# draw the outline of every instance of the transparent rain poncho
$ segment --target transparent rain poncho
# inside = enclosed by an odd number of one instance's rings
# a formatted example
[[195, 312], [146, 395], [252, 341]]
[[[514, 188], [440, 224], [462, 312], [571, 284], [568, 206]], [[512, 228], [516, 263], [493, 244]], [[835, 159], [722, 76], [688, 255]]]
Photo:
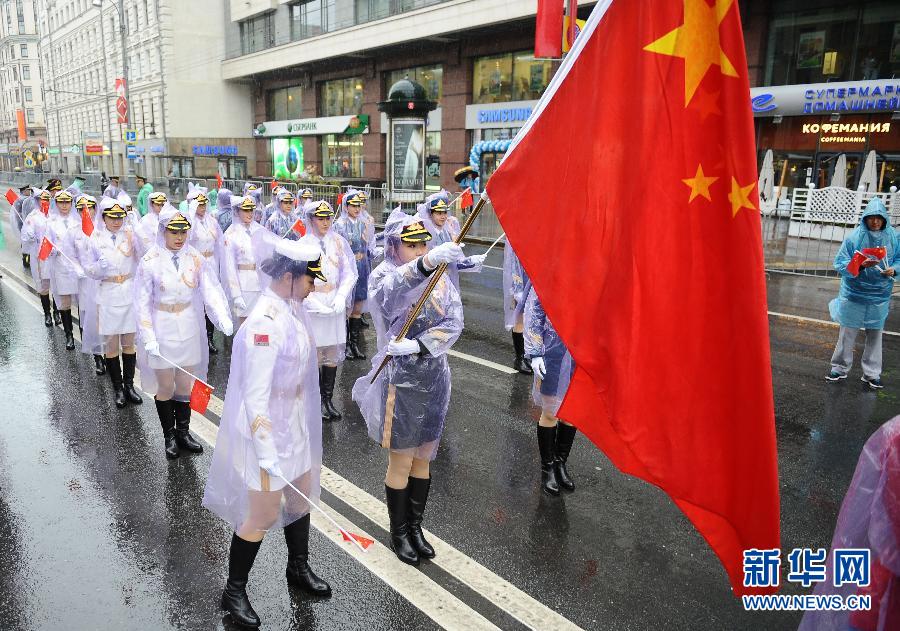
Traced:
[[543, 357], [547, 375], [542, 380], [535, 370], [532, 395], [534, 403], [542, 408], [544, 412], [555, 416], [567, 391], [575, 367], [573, 359], [548, 318], [533, 288], [526, 297], [524, 311], [524, 343], [526, 356], [530, 358]]
[[[80, 294], [80, 303], [84, 302], [82, 313], [82, 352], [101, 355], [105, 350], [106, 338], [113, 335], [135, 333], [137, 328], [137, 317], [134, 305], [134, 279], [139, 261], [143, 253], [141, 242], [131, 225], [125, 221], [116, 234], [108, 230], [103, 219], [103, 210], [116, 204], [117, 200], [103, 197], [97, 205], [93, 218], [94, 230], [90, 238], [85, 240], [81, 261], [87, 277], [83, 282], [84, 291]], [[108, 263], [105, 267], [100, 264], [101, 257]]]
[[[258, 261], [262, 295], [235, 336], [232, 348], [230, 373], [216, 445], [204, 494], [203, 505], [229, 523], [237, 532], [247, 521], [262, 530], [284, 527], [311, 511], [306, 501], [282, 482], [259, 467], [260, 454], [276, 454], [282, 474], [314, 502], [318, 502], [322, 449], [322, 425], [315, 345], [305, 310], [299, 301], [281, 296], [272, 285], [273, 278], [278, 279], [290, 272], [298, 283], [306, 268], [305, 261], [279, 253], [278, 248], [290, 247], [309, 252], [313, 249], [292, 241], [284, 241], [265, 231], [258, 231], [253, 238], [255, 256]], [[280, 493], [278, 514], [265, 517], [252, 510], [251, 503], [267, 493]]]
[[209, 262], [194, 248], [186, 242], [178, 254], [179, 263], [177, 269], [172, 259], [175, 253], [165, 247], [165, 226], [179, 210], [169, 206], [161, 212], [156, 242], [140, 260], [134, 282], [138, 327], [138, 361], [143, 389], [155, 396], [159, 389], [159, 378], [164, 375], [168, 384], [174, 378], [176, 387], [173, 399], [189, 402], [192, 383], [184, 380], [184, 376], [161, 357], [150, 356], [143, 348], [149, 342], [157, 342], [160, 347], [160, 354], [205, 381], [207, 377], [208, 359], [204, 310], [219, 330], [231, 321], [225, 295]]
[[24, 221], [20, 236], [23, 253], [24, 252], [30, 255], [30, 270], [35, 287], [39, 291], [45, 286], [49, 288], [51, 261], [41, 261], [38, 256], [41, 244], [47, 230], [48, 218], [41, 209], [41, 201], [38, 196], [44, 191], [37, 189], [32, 197], [26, 199], [23, 203]]
[[223, 234], [231, 225], [233, 216], [232, 199], [232, 192], [228, 189], [223, 188], [218, 190], [216, 199], [214, 215], [218, 223]]
[[421, 459], [434, 459], [442, 433], [450, 398], [451, 378], [447, 353], [463, 330], [463, 310], [459, 292], [446, 276], [442, 276], [406, 337], [420, 342], [428, 352], [392, 358], [371, 385], [372, 375], [384, 358], [388, 341], [398, 335], [409, 313], [429, 282], [429, 278], [419, 267], [419, 258], [405, 264], [399, 258], [400, 234], [405, 226], [420, 221], [418, 217], [408, 215], [398, 208], [392, 212], [385, 225], [385, 260], [374, 269], [369, 280], [369, 304], [376, 329], [379, 352], [373, 357], [371, 373], [355, 381], [352, 394], [366, 421], [370, 437], [383, 447]]
[[[457, 219], [448, 212], [446, 221], [440, 229], [434, 222], [432, 216], [432, 209], [438, 200], [442, 200], [448, 207], [449, 212], [450, 194], [445, 189], [428, 196], [422, 204], [417, 205], [417, 214], [433, 238], [428, 244], [429, 250], [438, 245], [455, 241], [462, 229]], [[475, 263], [471, 257], [466, 257], [463, 261], [449, 265], [447, 272], [455, 285], [459, 290], [459, 272], [470, 272], [477, 273], [482, 271], [483, 263]]]
[[[798, 631], [892, 631], [900, 628], [900, 514], [900, 415], [881, 426], [867, 441], [862, 451], [853, 477], [841, 507], [827, 560], [826, 580], [816, 584], [815, 595], [840, 595], [845, 598], [851, 595], [870, 595], [873, 603], [869, 611], [809, 611], [804, 616]], [[870, 584], [864, 588], [850, 583], [834, 588], [834, 551], [840, 548], [870, 549], [871, 553]]]
[[525, 301], [530, 290], [531, 285], [526, 273], [511, 245], [507, 242], [504, 249], [503, 276], [504, 316], [506, 330], [512, 330], [523, 313], [525, 306]]
[[275, 195], [272, 204], [272, 211], [266, 214], [264, 220], [265, 222], [264, 227], [274, 234], [279, 237], [290, 237], [292, 233], [291, 229], [298, 217], [293, 208], [286, 215], [281, 209], [281, 203], [284, 198], [293, 195], [286, 189], [281, 188]]
[[76, 243], [79, 238], [83, 236], [80, 216], [76, 210], [73, 196], [70, 212], [65, 216], [60, 212], [55, 198], [51, 201], [46, 231], [46, 236], [54, 246], [48, 261], [50, 269], [50, 289], [58, 308], [62, 308], [62, 296], [77, 296], [80, 288], [79, 278], [83, 273], [80, 263]]
[[213, 269], [218, 278], [222, 257], [221, 247], [223, 234], [219, 224], [212, 214], [208, 203], [203, 217], [199, 216], [197, 212], [198, 203], [196, 199], [192, 199], [189, 203], [188, 214], [187, 218], [191, 223], [188, 243], [194, 247], [206, 258], [211, 262]]
[[221, 278], [229, 303], [232, 307], [236, 298], [242, 297], [246, 305], [246, 309], [235, 308], [236, 317], [247, 317], [260, 291], [256, 263], [251, 240], [256, 231], [265, 230], [254, 220], [248, 225], [243, 224], [238, 215], [240, 206], [248, 197], [232, 196], [232, 202], [234, 221], [223, 236], [222, 247], [222, 259], [220, 264]]
[[318, 234], [313, 212], [322, 204], [332, 207], [327, 202], [320, 200], [306, 203], [302, 208], [302, 218], [307, 227], [307, 232], [299, 242], [322, 249], [322, 271], [328, 281], [316, 280], [314, 289], [304, 302], [310, 321], [312, 333], [317, 345], [321, 350], [320, 362], [332, 365], [343, 362], [345, 355], [347, 311], [351, 305], [353, 291], [357, 280], [357, 268], [351, 247], [347, 240], [335, 231], [333, 226], [323, 235]]
[[373, 261], [376, 257], [374, 222], [368, 221], [361, 210], [360, 214], [355, 218], [351, 217], [347, 208], [347, 201], [359, 192], [354, 189], [348, 189], [341, 202], [341, 211], [333, 226], [334, 231], [341, 235], [350, 245], [356, 263], [357, 275], [357, 280], [353, 290], [352, 302], [363, 302], [363, 311], [369, 310], [365, 302], [368, 296], [368, 280], [372, 270]]
[[[890, 224], [890, 218], [882, 200], [876, 197], [869, 202], [860, 220], [860, 225], [844, 241], [834, 261], [834, 268], [842, 275], [839, 296], [829, 303], [830, 314], [833, 320], [846, 327], [858, 329], [883, 329], [889, 310], [892, 291], [896, 282], [891, 278], [884, 276], [874, 267], [861, 268], [857, 277], [853, 277], [846, 269], [856, 251], [866, 248], [885, 247], [888, 255], [877, 265], [884, 269], [887, 265], [900, 274], [900, 245], [896, 231]], [[886, 221], [881, 231], [869, 231], [865, 222], [869, 216], [880, 216]]]

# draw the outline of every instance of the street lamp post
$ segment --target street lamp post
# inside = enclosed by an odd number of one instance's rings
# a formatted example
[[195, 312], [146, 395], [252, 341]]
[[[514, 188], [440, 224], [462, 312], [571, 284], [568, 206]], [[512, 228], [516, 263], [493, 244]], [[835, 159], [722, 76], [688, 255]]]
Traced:
[[[125, 114], [126, 124], [131, 124], [131, 108], [129, 86], [128, 67], [126, 43], [127, 26], [125, 20], [124, 0], [119, 0], [118, 3], [112, 2], [118, 13], [119, 17], [120, 35], [123, 70], [123, 77], [125, 92]], [[101, 21], [103, 0], [92, 0], [92, 7], [101, 8]]]

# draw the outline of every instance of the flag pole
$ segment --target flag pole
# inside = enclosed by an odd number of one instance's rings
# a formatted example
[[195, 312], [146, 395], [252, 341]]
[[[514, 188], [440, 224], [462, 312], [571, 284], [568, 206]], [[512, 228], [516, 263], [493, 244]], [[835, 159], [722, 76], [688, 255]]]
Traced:
[[484, 254], [484, 256], [487, 256], [491, 251], [499, 242], [499, 241], [505, 237], [505, 232], [504, 232], [495, 240]]
[[208, 387], [212, 391], [216, 389], [208, 383], [199, 378], [179, 365], [158, 353], [156, 355], [171, 365], [197, 381]]
[[[404, 338], [408, 333], [411, 327], [434, 288], [447, 268], [448, 264], [444, 263], [438, 266], [432, 275], [429, 283], [426, 287], [415, 306], [414, 306], [401, 330], [394, 341]], [[459, 234], [454, 242], [458, 245], [464, 239], [472, 224], [479, 214], [486, 202], [486, 197], [482, 196], [471, 213], [467, 218]], [[391, 355], [385, 355], [381, 364], [375, 372], [370, 382], [373, 383], [390, 359]]]
[[287, 485], [297, 493], [312, 507], [319, 511], [332, 524], [349, 540], [353, 542], [363, 553], [367, 553], [367, 551], [359, 542], [359, 541], [338, 524], [335, 520], [316, 504], [310, 500], [308, 496], [301, 491], [285, 478], [281, 475], [277, 475], [277, 477], [284, 481]]
[[75, 268], [76, 274], [79, 269], [83, 271], [83, 269], [81, 265], [73, 260], [64, 253], [56, 244], [51, 241], [47, 236], [42, 237], [50, 244], [52, 248], [58, 252], [64, 258]]

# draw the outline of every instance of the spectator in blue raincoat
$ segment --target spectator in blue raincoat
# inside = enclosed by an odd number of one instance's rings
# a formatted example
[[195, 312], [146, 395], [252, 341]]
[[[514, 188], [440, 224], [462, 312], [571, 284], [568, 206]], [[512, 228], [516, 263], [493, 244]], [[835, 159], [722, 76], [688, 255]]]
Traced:
[[[829, 382], [845, 379], [852, 365], [855, 340], [860, 329], [865, 330], [865, 345], [861, 361], [863, 373], [862, 378], [873, 390], [882, 388], [881, 376], [882, 366], [882, 333], [889, 309], [892, 290], [896, 276], [900, 268], [900, 241], [889, 221], [887, 210], [882, 200], [876, 197], [869, 202], [861, 218], [860, 225], [844, 241], [834, 261], [834, 266], [841, 276], [840, 294], [828, 304], [832, 319], [840, 325], [839, 337], [831, 361], [831, 372], [826, 378]], [[860, 265], [859, 273], [855, 276], [848, 268], [856, 251], [884, 247], [887, 255], [880, 261], [868, 260]]]

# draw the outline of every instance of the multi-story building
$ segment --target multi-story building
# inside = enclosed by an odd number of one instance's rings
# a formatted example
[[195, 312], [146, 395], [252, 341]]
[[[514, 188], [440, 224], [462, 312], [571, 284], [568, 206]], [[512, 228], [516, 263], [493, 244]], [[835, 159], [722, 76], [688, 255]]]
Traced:
[[0, 4], [0, 167], [7, 169], [20, 168], [34, 168], [46, 157], [47, 143], [40, 65], [38, 53], [39, 41], [36, 25], [36, 6], [34, 0], [3, 0]]
[[[226, 177], [245, 177], [248, 163], [256, 163], [255, 146], [251, 131], [252, 115], [250, 91], [246, 85], [221, 80], [221, 61], [225, 53], [225, 14], [222, 0], [37, 0], [50, 152], [54, 171], [61, 168], [68, 172], [105, 170], [108, 174], [134, 172], [157, 178], [169, 174], [184, 177], [222, 175]], [[130, 120], [122, 122], [120, 97], [126, 93], [118, 80], [126, 76]], [[123, 50], [127, 68], [123, 69]]]
[[[440, 107], [428, 116], [426, 139], [426, 186], [453, 186], [452, 171], [472, 161], [485, 177], [491, 173], [515, 131], [522, 126], [559, 64], [533, 57], [535, 2], [519, 0], [228, 0], [228, 45], [221, 72], [227, 80], [254, 83], [253, 117], [258, 139], [256, 173], [290, 178], [312, 165], [325, 177], [375, 182], [386, 180], [387, 125], [377, 106], [394, 82], [408, 75], [421, 84]], [[775, 152], [777, 173], [787, 158], [787, 187], [828, 180], [837, 153], [847, 153], [852, 186], [857, 166], [869, 150], [875, 149], [884, 168], [883, 188], [900, 178], [900, 109], [897, 105], [900, 71], [900, 16], [896, 0], [757, 0], [741, 3], [760, 155], [770, 148]], [[578, 17], [586, 18], [594, 3], [583, 3]], [[548, 181], [552, 181], [553, 165], [547, 165]], [[577, 134], [578, 121], [573, 121], [573, 139]]]

